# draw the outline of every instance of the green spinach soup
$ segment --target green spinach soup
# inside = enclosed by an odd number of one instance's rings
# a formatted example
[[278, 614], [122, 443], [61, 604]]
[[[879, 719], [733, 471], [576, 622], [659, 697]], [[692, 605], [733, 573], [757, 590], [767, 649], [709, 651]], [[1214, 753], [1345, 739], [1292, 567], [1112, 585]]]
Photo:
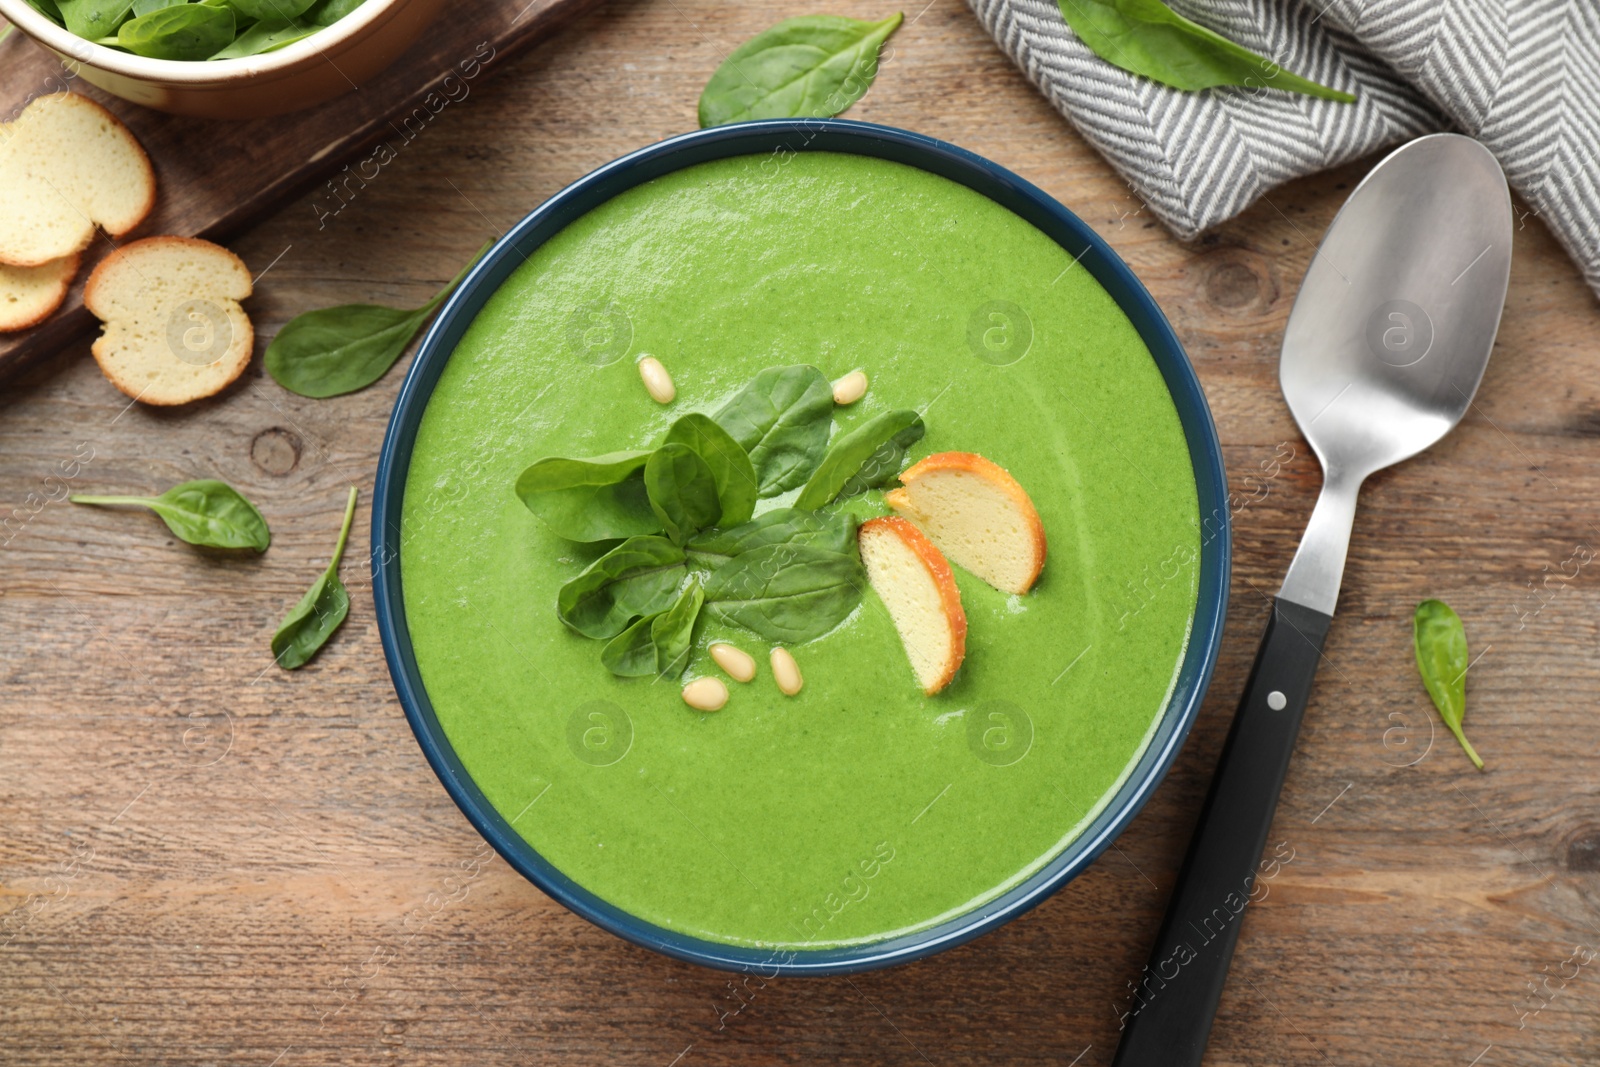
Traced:
[[[400, 546], [405, 615], [424, 686], [451, 745], [483, 793], [528, 843], [574, 881], [614, 906], [661, 927], [728, 945], [800, 950], [875, 941], [926, 928], [981, 907], [1041, 868], [1081, 832], [1141, 756], [1174, 688], [1196, 603], [1200, 533], [1195, 479], [1178, 416], [1157, 367], [1128, 319], [1088, 272], [1032, 225], [968, 188], [912, 167], [844, 153], [725, 158], [674, 172], [624, 193], [575, 220], [532, 254], [488, 301], [453, 352], [427, 405], [406, 477]], [[862, 399], [833, 411], [832, 441], [895, 408], [919, 413], [926, 432], [894, 458], [911, 464], [938, 452], [974, 452], [1006, 469], [1032, 500], [1049, 542], [1042, 574], [1025, 595], [1005, 594], [958, 566], [952, 568], [967, 622], [964, 663], [945, 689], [925, 696], [883, 600], [867, 587], [844, 620], [817, 638], [787, 645], [804, 676], [796, 696], [780, 693], [767, 659], [774, 642], [706, 610], [691, 627], [687, 669], [667, 677], [618, 677], [601, 664], [600, 646], [557, 616], [557, 593], [616, 543], [568, 541], [518, 498], [518, 478], [540, 457], [585, 457], [655, 448], [685, 414], [715, 415], [765, 370], [806, 366], [834, 381], [859, 367], [871, 383]], [[827, 505], [845, 521], [883, 516], [893, 478]], [[749, 684], [727, 678], [706, 651], [724, 640], [753, 655], [759, 671]], [[731, 694], [719, 712], [686, 706], [684, 683], [719, 676]], [[643, 385], [638, 361], [649, 355], [670, 373], [676, 397], [662, 404]], [[754, 515], [795, 503], [793, 489], [758, 500]]]

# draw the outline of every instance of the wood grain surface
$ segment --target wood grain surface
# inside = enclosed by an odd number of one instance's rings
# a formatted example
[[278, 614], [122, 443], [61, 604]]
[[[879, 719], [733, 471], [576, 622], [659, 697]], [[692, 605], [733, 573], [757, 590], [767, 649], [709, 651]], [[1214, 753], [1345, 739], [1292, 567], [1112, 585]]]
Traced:
[[469, 99], [476, 85], [489, 73], [594, 4], [596, 0], [453, 0], [448, 11], [395, 63], [363, 86], [308, 111], [250, 121], [226, 122], [167, 114], [134, 105], [91, 87], [50, 53], [20, 37], [0, 43], [0, 118], [9, 121], [35, 96], [70, 90], [85, 92], [112, 110], [137, 137], [151, 159], [158, 181], [157, 205], [137, 229], [117, 240], [98, 231], [62, 307], [39, 328], [0, 335], [0, 383], [35, 361], [51, 357], [98, 324], [82, 303], [84, 281], [97, 263], [122, 243], [151, 235], [179, 235], [227, 242], [291, 199], [317, 186], [312, 201], [322, 222], [333, 217], [446, 112]]
[[[1224, 651], [1199, 722], [1169, 777], [1113, 850], [1039, 909], [969, 945], [912, 965], [851, 978], [742, 981], [635, 949], [565, 912], [489, 853], [428, 770], [397, 706], [379, 646], [368, 583], [350, 559], [351, 619], [319, 660], [293, 675], [272, 666], [268, 637], [330, 552], [347, 485], [361, 485], [364, 525], [378, 448], [404, 366], [366, 392], [319, 403], [286, 393], [257, 369], [218, 400], [171, 413], [131, 406], [97, 372], [83, 340], [5, 387], [0, 430], [0, 1062], [22, 1065], [707, 1064], [1107, 1064], [1275, 590], [1312, 505], [1320, 475], [1275, 389], [1277, 344], [1316, 241], [1370, 160], [1277, 189], [1241, 218], [1191, 246], [1168, 237], [1109, 167], [1034, 94], [957, 0], [936, 0], [907, 16], [877, 85], [851, 116], [921, 130], [991, 157], [1044, 187], [1103, 233], [1149, 285], [1191, 352], [1218, 420], [1235, 495], [1235, 577]], [[1425, 456], [1372, 479], [1364, 491], [1341, 605], [1271, 837], [1287, 857], [1248, 914], [1206, 1062], [1215, 1065], [1549, 1065], [1600, 1061], [1600, 723], [1599, 398], [1596, 303], [1540, 222], [1520, 206], [1511, 289], [1500, 338], [1479, 398], [1459, 429]], [[766, 24], [806, 10], [775, 1], [641, 0], [605, 4], [477, 84], [328, 220], [314, 191], [243, 231], [232, 245], [261, 277], [248, 308], [263, 339], [299, 311], [344, 300], [419, 304], [483, 243], [565, 184], [625, 151], [694, 126], [697, 92], [723, 55]], [[154, 518], [62, 503], [71, 490], [151, 491], [201, 475], [227, 478], [261, 504], [277, 536], [261, 559], [226, 559], [177, 544]], [[1465, 618], [1474, 650], [1467, 726], [1489, 769], [1476, 772], [1437, 723], [1411, 663], [1409, 613], [1427, 595], [1447, 599]], [[836, 12], [881, 18], [884, 9], [841, 1]]]

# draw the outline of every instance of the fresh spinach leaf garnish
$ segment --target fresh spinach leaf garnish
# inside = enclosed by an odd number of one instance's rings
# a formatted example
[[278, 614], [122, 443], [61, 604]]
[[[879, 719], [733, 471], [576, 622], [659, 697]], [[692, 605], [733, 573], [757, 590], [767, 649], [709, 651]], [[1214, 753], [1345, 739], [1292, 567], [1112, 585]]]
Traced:
[[1354, 102], [1354, 96], [1295, 75], [1271, 61], [1174, 12], [1160, 0], [1057, 0], [1063, 17], [1076, 36], [1094, 53], [1119, 68], [1180, 90], [1195, 91], [1218, 86], [1277, 89], [1340, 102]]
[[1414, 648], [1417, 665], [1425, 686], [1442, 719], [1476, 767], [1482, 771], [1484, 763], [1464, 735], [1463, 726], [1466, 698], [1466, 675], [1470, 663], [1464, 626], [1460, 618], [1449, 606], [1438, 600], [1428, 599], [1419, 603], [1414, 614]]
[[285, 669], [296, 669], [308, 662], [342, 624], [348, 614], [350, 602], [348, 593], [338, 578], [338, 570], [351, 528], [358, 496], [356, 487], [352, 487], [337, 544], [328, 566], [284, 619], [272, 638], [271, 646], [276, 662]]
[[831, 385], [821, 371], [809, 365], [763, 369], [716, 413], [714, 418], [747, 453], [757, 474], [760, 497], [770, 497], [802, 485], [825, 454], [834, 405]]
[[115, 34], [119, 26], [128, 17], [133, 5], [132, 0], [60, 0], [57, 5], [66, 28], [75, 35], [90, 40], [97, 40]]
[[721, 512], [714, 523], [719, 526], [734, 526], [750, 521], [757, 500], [758, 485], [754, 468], [746, 451], [725, 429], [706, 415], [695, 413], [679, 418], [669, 430], [664, 443], [686, 445], [703, 459], [714, 477]]
[[116, 34], [116, 44], [134, 54], [150, 58], [186, 61], [204, 60], [228, 45], [236, 36], [235, 14], [230, 7], [214, 7], [201, 3], [187, 3], [157, 10], [122, 23]]
[[666, 443], [650, 455], [644, 467], [644, 481], [650, 506], [661, 527], [675, 543], [682, 544], [697, 532], [715, 524], [721, 510], [716, 479], [709, 465], [694, 449], [680, 443]]
[[706, 598], [701, 584], [697, 578], [691, 581], [670, 609], [653, 619], [651, 626], [651, 639], [655, 648], [657, 676], [663, 678], [678, 677], [686, 667], [692, 644], [693, 628]]
[[707, 609], [712, 615], [741, 626], [773, 642], [799, 643], [820, 637], [841, 623], [861, 601], [865, 573], [856, 551], [839, 552], [804, 544], [773, 544], [739, 554], [712, 572], [707, 580], [705, 594]]
[[264, 356], [265, 369], [278, 383], [295, 394], [323, 399], [356, 391], [377, 382], [397, 361], [426, 320], [441, 305], [488, 250], [490, 242], [442, 290], [420, 308], [407, 310], [375, 305], [343, 305], [311, 311], [294, 318], [281, 329], [268, 346]]
[[572, 629], [592, 639], [610, 639], [621, 633], [636, 616], [657, 614], [670, 606], [686, 572], [684, 550], [658, 535], [633, 537], [596, 560], [582, 574], [565, 584], [557, 595], [558, 616]]
[[836, 440], [795, 501], [795, 507], [802, 510], [814, 510], [825, 506], [841, 495], [848, 496], [885, 484], [898, 474], [908, 448], [923, 437], [925, 428], [919, 413], [909, 409], [899, 409], [882, 413]]
[[697, 560], [720, 562], [749, 551], [771, 545], [806, 545], [846, 554], [855, 542], [856, 524], [854, 517], [843, 513], [832, 516], [813, 511], [802, 511], [795, 508], [776, 508], [761, 515], [750, 522], [730, 529], [716, 529], [704, 532], [689, 541], [686, 548]]
[[267, 523], [253, 504], [236, 490], [222, 481], [205, 479], [182, 483], [155, 497], [87, 495], [72, 495], [68, 498], [74, 503], [94, 505], [128, 505], [145, 507], [157, 514], [177, 537], [190, 544], [229, 549], [251, 548], [259, 552], [269, 548], [270, 533]]
[[582, 542], [610, 540], [660, 532], [663, 526], [653, 511], [645, 488], [644, 469], [652, 451], [625, 451], [582, 460], [553, 457], [538, 460], [523, 471], [516, 484], [516, 493], [528, 508], [562, 538]]
[[832, 117], [844, 111], [867, 93], [878, 71], [880, 46], [901, 23], [903, 16], [898, 13], [876, 23], [835, 16], [804, 16], [785, 20], [758, 34], [730, 54], [711, 77], [699, 101], [699, 122], [703, 128], [744, 120], [799, 117]]
[[606, 645], [601, 654], [602, 664], [615, 675], [626, 677], [656, 676], [664, 678], [681, 674], [687, 663], [692, 643], [693, 628], [704, 602], [704, 592], [699, 580], [692, 580], [667, 610], [638, 619]]
[[650, 627], [665, 612], [652, 615], [643, 617], [629, 625], [624, 631], [606, 644], [601, 653], [601, 664], [613, 674], [622, 677], [636, 677], [649, 676], [656, 673], [656, 654]]

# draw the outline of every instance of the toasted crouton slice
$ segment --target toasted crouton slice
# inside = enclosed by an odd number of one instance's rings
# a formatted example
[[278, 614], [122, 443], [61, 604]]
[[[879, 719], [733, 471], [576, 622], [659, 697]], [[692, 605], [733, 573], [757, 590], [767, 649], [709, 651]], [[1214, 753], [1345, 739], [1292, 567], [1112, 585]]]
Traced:
[[146, 217], [155, 200], [155, 179], [147, 155], [132, 134], [109, 112], [83, 95], [68, 92], [37, 97], [10, 124], [0, 125], [0, 263], [16, 266], [39, 266], [83, 250], [91, 242], [97, 224], [115, 237], [130, 231]]
[[214, 395], [240, 376], [251, 358], [254, 337], [250, 320], [237, 302], [252, 294], [251, 276], [244, 263], [229, 250], [203, 240], [164, 235], [127, 244], [100, 263], [87, 280], [83, 302], [105, 325], [91, 349], [104, 374], [124, 393], [150, 405], [177, 405]]
[[936, 694], [950, 683], [964, 658], [967, 624], [958, 589], [949, 566], [937, 548], [911, 523], [900, 517], [882, 517], [863, 523], [858, 533], [861, 556], [872, 588], [882, 599], [900, 635], [917, 680], [927, 695]]
[[1007, 471], [979, 454], [948, 451], [927, 457], [899, 475], [903, 488], [886, 493], [885, 502], [917, 525], [951, 560], [1003, 592], [1022, 594], [1031, 588], [1045, 564], [1046, 540], [1042, 522], [1029, 496]]
[[81, 256], [75, 253], [36, 267], [17, 267], [0, 264], [0, 333], [26, 329], [44, 320], [61, 304], [80, 265]]

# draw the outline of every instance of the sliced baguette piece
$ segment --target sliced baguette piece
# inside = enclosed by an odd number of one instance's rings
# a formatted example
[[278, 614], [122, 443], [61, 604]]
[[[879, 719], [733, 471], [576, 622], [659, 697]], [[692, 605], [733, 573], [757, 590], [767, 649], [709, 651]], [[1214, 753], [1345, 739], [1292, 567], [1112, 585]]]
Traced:
[[91, 351], [104, 374], [122, 392], [146, 404], [161, 406], [177, 405], [214, 395], [238, 378], [248, 364], [253, 350], [253, 328], [238, 302], [252, 293], [251, 275], [243, 262], [228, 249], [199, 239], [163, 235], [129, 243], [101, 262], [85, 282], [84, 304], [105, 324]]
[[1005, 469], [976, 453], [947, 452], [931, 455], [899, 475], [903, 487], [885, 494], [885, 503], [912, 522], [954, 562], [1005, 593], [1025, 594], [1037, 580], [1046, 559], [1046, 540], [1043, 525], [1028, 494]]
[[0, 333], [18, 331], [37, 325], [57, 309], [66, 295], [81, 263], [81, 254], [75, 253], [36, 267], [18, 267], [0, 264]]
[[155, 202], [156, 183], [148, 157], [136, 139], [111, 113], [81, 94], [67, 92], [36, 97], [13, 122], [0, 126], [0, 263], [16, 266], [39, 266], [83, 250], [92, 241], [96, 224], [113, 236], [125, 234], [142, 222]]
[[900, 635], [917, 680], [926, 694], [933, 695], [949, 685], [964, 658], [967, 622], [953, 574], [943, 555], [915, 526], [903, 518], [892, 516], [869, 520], [861, 525], [858, 536], [861, 555], [872, 588], [884, 603]]

